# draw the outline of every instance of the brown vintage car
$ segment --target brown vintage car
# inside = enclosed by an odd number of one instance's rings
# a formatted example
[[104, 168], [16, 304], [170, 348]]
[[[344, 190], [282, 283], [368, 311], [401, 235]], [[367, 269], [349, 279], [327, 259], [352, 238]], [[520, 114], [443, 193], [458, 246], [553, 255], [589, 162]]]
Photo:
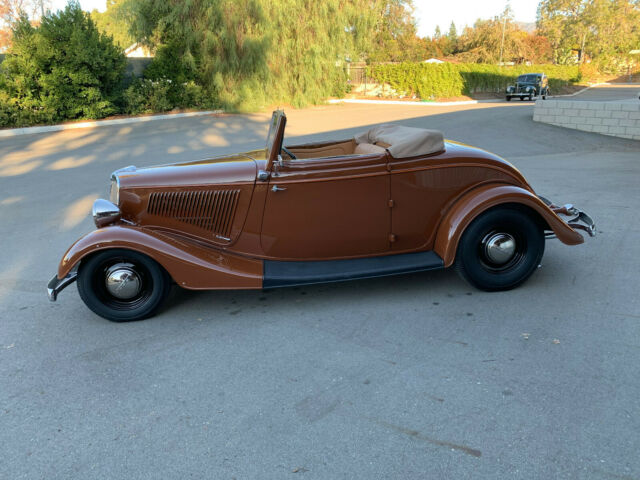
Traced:
[[[500, 157], [479, 149], [443, 139], [441, 132], [393, 125], [381, 125], [351, 139], [283, 147], [286, 116], [277, 110], [272, 118], [265, 149], [199, 161], [145, 168], [127, 167], [112, 173], [110, 201], [99, 199], [94, 203], [93, 214], [97, 229], [75, 242], [61, 260], [57, 274], [48, 285], [49, 298], [55, 301], [59, 292], [76, 280], [80, 296], [92, 311], [110, 320], [123, 321], [149, 317], [159, 308], [173, 282], [186, 289], [258, 289], [347, 280], [453, 267], [475, 287], [490, 291], [516, 288], [538, 268], [547, 238], [554, 236], [569, 246], [584, 242], [579, 229], [594, 235], [595, 226], [589, 217], [570, 205], [559, 207], [537, 195], [518, 170]], [[558, 214], [570, 217], [566, 222]]]

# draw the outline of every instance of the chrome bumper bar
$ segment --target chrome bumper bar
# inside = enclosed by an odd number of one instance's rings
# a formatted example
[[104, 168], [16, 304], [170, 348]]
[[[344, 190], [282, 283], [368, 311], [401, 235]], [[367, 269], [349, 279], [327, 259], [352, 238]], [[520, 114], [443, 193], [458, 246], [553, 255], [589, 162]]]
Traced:
[[[565, 220], [570, 227], [576, 230], [582, 230], [588, 233], [590, 237], [594, 237], [596, 234], [596, 227], [595, 223], [591, 217], [571, 204], [566, 204], [562, 206], [558, 206], [554, 204], [549, 200], [542, 196], [538, 196], [551, 210], [558, 215], [563, 215], [571, 218]], [[545, 234], [545, 238], [555, 238], [553, 232]]]
[[69, 285], [76, 281], [77, 277], [77, 272], [72, 272], [62, 279], [58, 279], [57, 275], [52, 278], [48, 284], [47, 291], [48, 297], [50, 301], [55, 302], [59, 293], [65, 288]]

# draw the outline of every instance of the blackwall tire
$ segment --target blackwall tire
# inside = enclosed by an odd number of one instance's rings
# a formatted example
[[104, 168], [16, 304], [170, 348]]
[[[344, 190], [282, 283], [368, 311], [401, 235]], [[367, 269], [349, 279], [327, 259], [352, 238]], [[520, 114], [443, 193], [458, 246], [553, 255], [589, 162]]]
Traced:
[[171, 279], [165, 270], [156, 262], [146, 255], [126, 249], [110, 249], [98, 253], [81, 262], [78, 271], [77, 287], [80, 296], [89, 309], [98, 315], [111, 321], [120, 322], [139, 320], [153, 316], [166, 298], [170, 289]]
[[[529, 278], [537, 268], [543, 256], [545, 244], [544, 231], [541, 225], [525, 210], [508, 207], [497, 207], [482, 214], [469, 225], [460, 239], [456, 255], [455, 268], [462, 277], [476, 288], [487, 291], [496, 291], [507, 290], [517, 287]], [[511, 250], [513, 244], [513, 254], [509, 258], [508, 254]]]

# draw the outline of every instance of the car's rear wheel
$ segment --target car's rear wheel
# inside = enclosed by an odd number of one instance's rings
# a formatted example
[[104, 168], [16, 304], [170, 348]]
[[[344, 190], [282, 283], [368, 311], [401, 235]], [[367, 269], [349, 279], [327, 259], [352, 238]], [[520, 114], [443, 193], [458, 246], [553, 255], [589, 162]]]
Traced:
[[545, 240], [543, 227], [524, 210], [508, 207], [497, 207], [482, 214], [467, 227], [458, 245], [455, 267], [459, 274], [472, 285], [482, 290], [491, 291], [508, 290], [518, 286], [531, 276], [538, 266], [544, 252]]
[[87, 306], [96, 314], [111, 321], [120, 322], [144, 319], [153, 315], [161, 305], [168, 293], [170, 286], [170, 277], [160, 265], [144, 254], [124, 249], [112, 249], [96, 253], [80, 264], [77, 285], [80, 296]]
[[506, 101], [511, 101], [512, 97], [510, 96], [506, 96]]

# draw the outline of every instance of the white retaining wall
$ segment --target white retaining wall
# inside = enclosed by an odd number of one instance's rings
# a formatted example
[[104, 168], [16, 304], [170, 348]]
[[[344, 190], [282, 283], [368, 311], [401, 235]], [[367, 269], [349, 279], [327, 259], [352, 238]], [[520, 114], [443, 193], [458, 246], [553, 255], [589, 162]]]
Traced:
[[640, 140], [640, 101], [630, 102], [609, 102], [587, 101], [553, 100], [537, 100], [535, 106], [533, 120], [559, 126], [631, 139]]

